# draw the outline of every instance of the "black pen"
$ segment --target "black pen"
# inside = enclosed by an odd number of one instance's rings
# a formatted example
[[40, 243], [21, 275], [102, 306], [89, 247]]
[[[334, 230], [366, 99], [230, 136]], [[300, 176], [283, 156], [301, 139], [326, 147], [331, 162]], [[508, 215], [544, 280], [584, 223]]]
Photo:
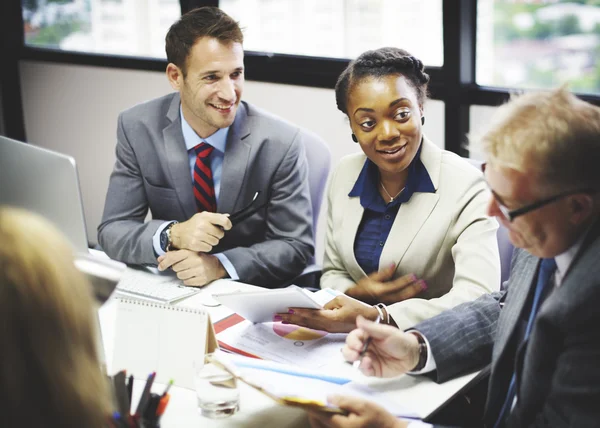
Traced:
[[121, 415], [127, 415], [129, 411], [129, 401], [125, 383], [126, 375], [126, 371], [120, 371], [112, 378], [118, 410]]
[[229, 218], [233, 226], [234, 225], [243, 221], [253, 215], [261, 209], [268, 203], [268, 199], [263, 200], [263, 202], [257, 205], [257, 200], [262, 191], [256, 191], [250, 203], [243, 208], [238, 211], [231, 214]]
[[[353, 369], [357, 369], [358, 370], [361, 364], [363, 358], [366, 353], [368, 347], [371, 342], [372, 338], [369, 336], [365, 341], [362, 349], [359, 355], [359, 357], [353, 364]], [[378, 315], [374, 322], [378, 324], [381, 322], [381, 317], [382, 316]]]
[[139, 401], [135, 414], [138, 418], [142, 416], [147, 406], [150, 395], [150, 390], [156, 376], [156, 372], [154, 372], [149, 375], [145, 386], [142, 394]]
[[127, 387], [127, 391], [129, 399], [129, 403], [131, 407], [132, 398], [132, 394], [134, 378], [133, 375], [130, 375], [128, 380]]
[[157, 410], [161, 397], [161, 396], [155, 393], [151, 393], [147, 403], [147, 405], [143, 413], [142, 418], [147, 422], [155, 422], [157, 418], [156, 415]]

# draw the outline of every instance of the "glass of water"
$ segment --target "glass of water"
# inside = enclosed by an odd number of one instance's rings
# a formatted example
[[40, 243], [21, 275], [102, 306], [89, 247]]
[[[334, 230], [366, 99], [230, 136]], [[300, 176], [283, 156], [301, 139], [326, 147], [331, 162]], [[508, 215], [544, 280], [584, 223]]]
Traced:
[[199, 361], [194, 364], [195, 378], [195, 386], [197, 397], [197, 402], [198, 408], [202, 416], [214, 419], [225, 418], [230, 416], [239, 410], [239, 392], [236, 379], [229, 373], [223, 369], [211, 363], [206, 363]]

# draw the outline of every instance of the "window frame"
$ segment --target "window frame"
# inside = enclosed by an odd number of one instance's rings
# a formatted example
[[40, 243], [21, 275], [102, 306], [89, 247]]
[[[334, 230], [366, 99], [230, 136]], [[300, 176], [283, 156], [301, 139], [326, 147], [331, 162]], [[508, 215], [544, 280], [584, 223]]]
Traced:
[[[440, 67], [426, 67], [426, 72], [431, 75], [430, 98], [444, 102], [445, 126], [445, 149], [468, 157], [466, 145], [470, 125], [469, 110], [472, 105], [497, 106], [507, 101], [511, 93], [522, 92], [518, 89], [490, 87], [477, 85], [475, 72], [476, 60], [477, 0], [442, 0], [443, 16], [443, 36], [444, 64]], [[0, 109], [0, 134], [3, 129], [7, 136], [25, 141], [24, 122], [19, 77], [19, 61], [26, 60], [127, 69], [164, 72], [167, 60], [151, 58], [64, 51], [54, 49], [25, 46], [22, 15], [20, 2], [1, 2], [0, 34], [9, 42], [0, 47], [0, 52], [7, 61], [6, 66], [0, 72], [0, 91], [2, 98]], [[246, 80], [332, 89], [339, 75], [350, 61], [345, 59], [315, 57], [250, 51], [245, 51]], [[219, 0], [180, 0], [182, 13], [199, 6], [218, 6]], [[578, 94], [580, 98], [600, 107], [600, 95]]]

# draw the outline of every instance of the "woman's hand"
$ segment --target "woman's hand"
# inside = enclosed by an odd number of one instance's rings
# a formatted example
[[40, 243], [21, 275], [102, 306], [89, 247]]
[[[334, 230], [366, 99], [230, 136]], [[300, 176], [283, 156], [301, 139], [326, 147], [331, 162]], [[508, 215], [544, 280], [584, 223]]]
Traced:
[[358, 281], [356, 285], [347, 290], [346, 294], [354, 298], [373, 305], [379, 303], [383, 303], [389, 305], [411, 298], [426, 290], [427, 286], [424, 280], [419, 280], [414, 274], [410, 274], [391, 280], [396, 268], [395, 264], [389, 267], [374, 273]]
[[408, 422], [398, 419], [379, 405], [360, 398], [344, 396], [333, 396], [328, 398], [329, 403], [348, 411], [348, 415], [333, 414], [322, 412], [309, 412], [309, 420], [313, 428], [333, 427], [346, 428], [408, 428]]
[[313, 329], [326, 331], [333, 333], [348, 333], [356, 328], [356, 318], [359, 314], [368, 319], [375, 320], [379, 312], [374, 307], [364, 304], [345, 295], [339, 295], [325, 305], [323, 309], [290, 308], [289, 313], [284, 313], [276, 314], [273, 320], [306, 327]]
[[361, 361], [360, 369], [366, 376], [389, 377], [397, 376], [412, 370], [419, 362], [419, 345], [417, 337], [411, 333], [406, 333], [394, 327], [375, 323], [358, 316], [357, 323], [357, 329], [351, 332], [346, 339], [346, 344], [342, 351], [345, 359], [350, 362], [357, 361], [367, 339], [371, 338], [368, 348]]

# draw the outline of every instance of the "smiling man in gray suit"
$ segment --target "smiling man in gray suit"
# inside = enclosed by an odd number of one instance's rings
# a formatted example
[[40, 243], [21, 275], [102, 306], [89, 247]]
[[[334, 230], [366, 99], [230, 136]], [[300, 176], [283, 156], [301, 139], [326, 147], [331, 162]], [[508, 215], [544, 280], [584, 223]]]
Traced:
[[[408, 333], [360, 319], [357, 327], [348, 337], [344, 354], [349, 361], [357, 360], [366, 338], [373, 338], [360, 367], [365, 374], [386, 377], [411, 371], [415, 374], [429, 373], [440, 383], [492, 363], [484, 421], [478, 425], [489, 427], [600, 427], [600, 108], [580, 100], [564, 89], [551, 92], [524, 95], [500, 108], [495, 121], [481, 141], [488, 163], [484, 173], [493, 194], [487, 210], [508, 228], [510, 239], [518, 249], [514, 256], [507, 290], [464, 304], [420, 324]], [[420, 427], [428, 424], [398, 420], [375, 404], [347, 397], [335, 397], [332, 402], [349, 411], [349, 416], [312, 416], [313, 426], [358, 427]]]
[[[177, 92], [133, 107], [119, 115], [117, 134], [116, 163], [110, 179], [102, 222], [98, 229], [99, 243], [110, 257], [131, 264], [156, 265], [162, 270], [172, 268], [187, 286], [202, 286], [216, 279], [226, 277], [266, 287], [277, 287], [301, 272], [313, 255], [312, 219], [304, 141], [316, 137], [241, 100], [244, 80], [243, 36], [237, 22], [217, 8], [205, 7], [190, 11], [171, 27], [166, 37], [167, 66], [166, 73], [170, 84]], [[257, 192], [261, 192], [251, 206], [261, 208], [246, 220], [232, 224], [229, 215], [249, 205]], [[153, 220], [144, 222], [149, 208]]]

